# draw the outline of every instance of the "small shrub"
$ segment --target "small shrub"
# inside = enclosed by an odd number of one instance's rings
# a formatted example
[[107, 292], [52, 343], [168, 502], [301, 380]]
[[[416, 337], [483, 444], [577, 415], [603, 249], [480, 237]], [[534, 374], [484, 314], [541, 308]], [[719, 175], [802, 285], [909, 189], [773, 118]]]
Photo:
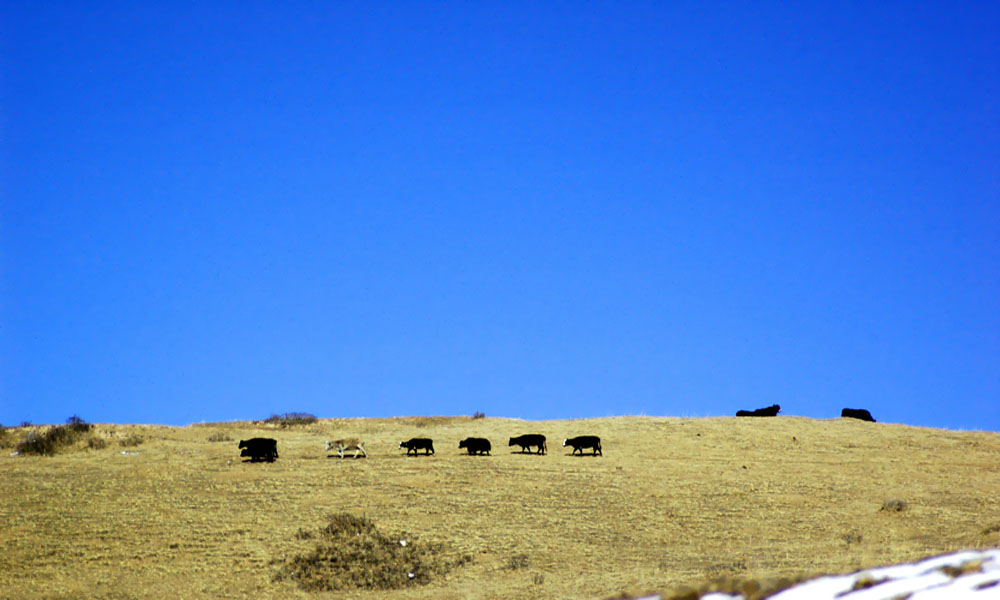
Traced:
[[511, 556], [508, 561], [507, 568], [509, 570], [516, 570], [529, 567], [529, 560], [528, 555], [524, 554], [518, 554], [520, 555]]
[[53, 426], [44, 433], [31, 432], [25, 439], [18, 444], [16, 448], [19, 453], [44, 456], [54, 455], [60, 449], [76, 442], [82, 434], [80, 427], [68, 426]]
[[24, 428], [25, 427], [31, 427], [32, 425], [32, 423], [30, 421], [26, 420], [24, 421], [22, 421], [19, 426], [20, 427]]
[[478, 411], [473, 414], [472, 419], [482, 419], [486, 416], [484, 412]]
[[[383, 535], [369, 519], [344, 513], [331, 516], [329, 524], [319, 531], [317, 545], [310, 553], [288, 558], [275, 576], [276, 580], [293, 580], [302, 588], [309, 591], [329, 591], [353, 589], [382, 590], [396, 589], [417, 584], [425, 584], [435, 577], [445, 574], [453, 567], [466, 561], [450, 562], [442, 558], [440, 546], [422, 544], [407, 534]], [[295, 536], [300, 539], [308, 539], [312, 536], [300, 530]]]
[[120, 447], [135, 447], [140, 445], [144, 442], [144, 438], [142, 436], [135, 434], [131, 434], [119, 440]]
[[26, 438], [19, 443], [16, 448], [17, 452], [24, 455], [50, 455], [54, 453], [55, 449], [52, 443], [43, 436], [33, 432], [29, 434]]
[[265, 423], [277, 425], [283, 428], [299, 425], [308, 425], [318, 421], [317, 417], [309, 413], [295, 412], [291, 412], [280, 415], [273, 415], [266, 419]]
[[87, 432], [93, 427], [77, 415], [73, 415], [66, 420], [66, 427], [72, 431], [79, 433], [83, 433]]
[[226, 434], [222, 432], [215, 432], [209, 436], [207, 441], [212, 442], [223, 442], [232, 441], [232, 439]]
[[879, 511], [894, 512], [900, 512], [905, 510], [908, 508], [908, 504], [904, 501], [900, 500], [886, 500], [882, 505]]
[[92, 450], [103, 450], [108, 446], [107, 441], [103, 438], [93, 436], [87, 439], [87, 444], [88, 448]]

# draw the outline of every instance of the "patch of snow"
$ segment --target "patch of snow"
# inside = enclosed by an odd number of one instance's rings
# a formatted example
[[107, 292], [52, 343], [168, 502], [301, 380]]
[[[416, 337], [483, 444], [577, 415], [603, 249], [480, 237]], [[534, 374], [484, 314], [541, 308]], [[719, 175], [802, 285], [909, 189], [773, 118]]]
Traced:
[[918, 562], [866, 570], [844, 575], [823, 577], [805, 582], [771, 596], [771, 600], [893, 600], [904, 596], [911, 600], [977, 600], [1000, 599], [1000, 548], [982, 551], [965, 551], [929, 558]]

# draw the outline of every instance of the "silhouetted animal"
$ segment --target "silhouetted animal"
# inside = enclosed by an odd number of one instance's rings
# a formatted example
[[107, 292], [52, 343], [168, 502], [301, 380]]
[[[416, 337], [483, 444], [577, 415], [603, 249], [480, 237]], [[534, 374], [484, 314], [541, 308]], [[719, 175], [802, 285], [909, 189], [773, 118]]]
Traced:
[[354, 458], [358, 458], [361, 456], [368, 457], [364, 447], [364, 442], [356, 438], [347, 438], [334, 441], [326, 441], [326, 448], [327, 452], [336, 449], [340, 458], [344, 457], [346, 451], [354, 450]]
[[780, 405], [776, 404], [769, 407], [756, 409], [752, 411], [742, 410], [737, 411], [736, 416], [741, 417], [772, 417], [777, 415], [780, 410]]
[[435, 453], [433, 446], [432, 440], [428, 438], [413, 438], [407, 441], [401, 442], [400, 441], [399, 448], [406, 448], [408, 456], [412, 451], [415, 456], [419, 449], [423, 449], [426, 455]]
[[480, 454], [484, 454], [489, 455], [491, 451], [491, 443], [487, 438], [468, 437], [459, 443], [459, 449], [466, 448], [469, 455]]
[[540, 434], [527, 434], [516, 437], [509, 438], [509, 446], [521, 445], [521, 453], [527, 452], [531, 454], [530, 449], [533, 445], [538, 448], [537, 454], [546, 454], [547, 449], [545, 436]]
[[869, 411], [865, 409], [856, 409], [844, 408], [841, 413], [841, 417], [852, 418], [870, 422], [876, 422]]
[[252, 438], [248, 440], [241, 440], [238, 447], [241, 449], [241, 457], [249, 457], [251, 462], [257, 462], [262, 461], [273, 462], [278, 456], [276, 445], [276, 440], [271, 438]]
[[603, 456], [600, 437], [587, 434], [586, 436], [580, 436], [564, 440], [563, 447], [572, 446], [573, 448], [572, 454], [575, 454], [579, 451], [582, 456], [584, 448], [592, 448], [594, 456], [599, 454]]

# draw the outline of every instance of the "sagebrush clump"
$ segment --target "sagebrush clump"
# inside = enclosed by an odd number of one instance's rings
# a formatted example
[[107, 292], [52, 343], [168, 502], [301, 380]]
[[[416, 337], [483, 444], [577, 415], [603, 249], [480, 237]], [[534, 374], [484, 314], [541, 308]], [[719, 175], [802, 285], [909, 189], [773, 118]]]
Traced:
[[[289, 558], [275, 576], [276, 580], [291, 579], [308, 591], [329, 591], [353, 589], [386, 590], [425, 583], [472, 559], [467, 556], [451, 562], [444, 558], [442, 546], [421, 543], [406, 533], [386, 535], [380, 532], [370, 520], [345, 513], [330, 516], [330, 523], [315, 535], [318, 540], [316, 547], [310, 553]], [[313, 537], [301, 530], [295, 535], [299, 540]]]

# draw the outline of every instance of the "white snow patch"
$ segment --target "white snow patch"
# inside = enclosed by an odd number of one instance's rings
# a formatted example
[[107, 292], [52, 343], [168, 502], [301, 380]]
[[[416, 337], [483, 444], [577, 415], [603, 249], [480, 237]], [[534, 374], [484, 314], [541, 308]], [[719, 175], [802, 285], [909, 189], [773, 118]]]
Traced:
[[805, 582], [771, 596], [771, 600], [891, 600], [905, 596], [910, 600], [977, 600], [1000, 599], [1000, 548], [982, 551], [965, 551], [929, 558], [918, 562], [871, 569], [844, 575], [823, 577]]
[[[825, 576], [804, 582], [770, 596], [767, 600], [899, 600], [903, 598], [907, 600], [1000, 600], [1000, 549], [962, 551], [928, 558], [917, 562], [870, 569], [843, 575]], [[742, 595], [713, 592], [701, 596], [699, 600], [746, 600]], [[662, 600], [663, 596], [657, 594], [634, 599], [639, 600]]]

